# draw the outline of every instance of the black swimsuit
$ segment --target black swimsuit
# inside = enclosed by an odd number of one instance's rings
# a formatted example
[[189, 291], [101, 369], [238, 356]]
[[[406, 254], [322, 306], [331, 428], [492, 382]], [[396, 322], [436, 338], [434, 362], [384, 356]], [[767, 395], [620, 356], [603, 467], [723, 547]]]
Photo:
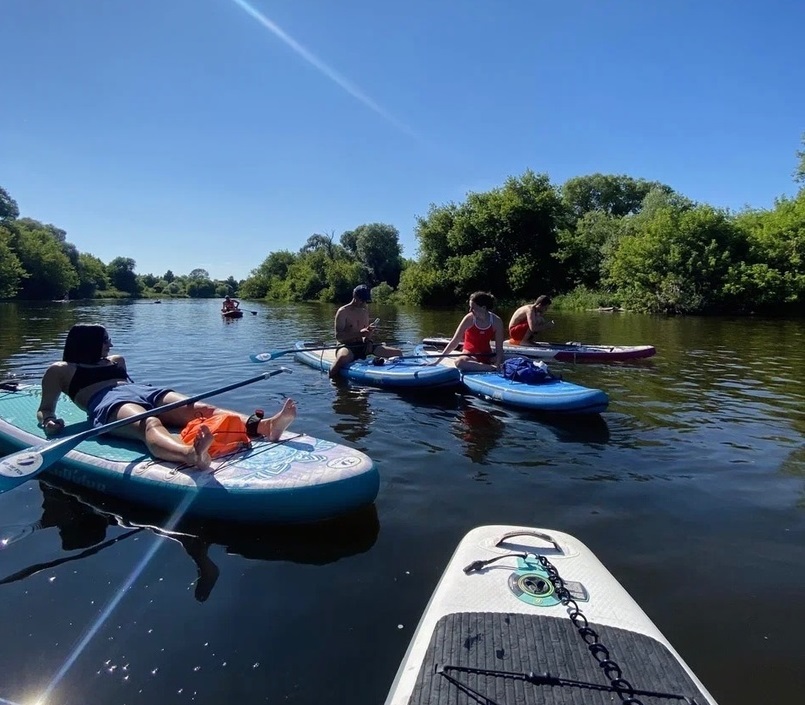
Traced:
[[129, 380], [128, 376], [125, 370], [116, 363], [111, 363], [107, 365], [89, 365], [87, 366], [77, 365], [76, 370], [70, 382], [67, 393], [71, 400], [75, 401], [75, 398], [79, 392], [93, 384], [104, 381], [113, 380]]
[[349, 349], [353, 354], [356, 360], [366, 359], [369, 354], [373, 354], [375, 349], [380, 346], [370, 341], [366, 340], [364, 341], [341, 345], [336, 349], [336, 353], [343, 348]]

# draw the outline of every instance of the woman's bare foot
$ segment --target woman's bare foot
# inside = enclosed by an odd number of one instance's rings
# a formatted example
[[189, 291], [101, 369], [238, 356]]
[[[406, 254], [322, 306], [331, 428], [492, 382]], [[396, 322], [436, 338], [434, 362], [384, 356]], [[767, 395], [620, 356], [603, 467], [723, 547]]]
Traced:
[[200, 425], [198, 432], [193, 442], [193, 450], [189, 455], [187, 460], [188, 464], [194, 465], [200, 469], [208, 469], [211, 464], [211, 457], [209, 453], [209, 449], [213, 442], [214, 437], [209, 428], [205, 425]]
[[295, 401], [291, 399], [286, 399], [282, 408], [279, 412], [270, 418], [261, 420], [257, 429], [260, 434], [267, 437], [271, 441], [278, 441], [283, 433], [297, 416], [297, 409]]

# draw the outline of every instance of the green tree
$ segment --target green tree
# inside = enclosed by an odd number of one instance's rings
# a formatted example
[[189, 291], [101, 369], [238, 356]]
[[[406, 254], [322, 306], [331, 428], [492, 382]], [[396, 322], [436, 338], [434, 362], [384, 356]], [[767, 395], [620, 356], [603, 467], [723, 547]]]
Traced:
[[214, 282], [208, 278], [204, 278], [197, 276], [190, 276], [186, 288], [187, 295], [192, 298], [212, 298], [216, 296], [216, 286]]
[[794, 178], [796, 182], [805, 183], [805, 133], [803, 133], [801, 140], [801, 144], [803, 148], [797, 151], [796, 154], [799, 160], [799, 163], [794, 173]]
[[780, 304], [787, 305], [795, 310], [805, 302], [805, 189], [801, 189], [795, 198], [780, 198], [771, 211], [753, 210], [746, 211], [736, 216], [736, 224], [746, 236], [749, 247], [749, 257], [735, 265], [730, 273], [727, 292], [734, 297], [735, 304], [734, 308], [748, 310], [771, 309]]
[[651, 312], [678, 313], [696, 313], [720, 309], [725, 299], [724, 286], [731, 267], [746, 256], [746, 241], [728, 214], [708, 206], [697, 206], [691, 209], [661, 208], [652, 213], [633, 217], [624, 223], [624, 232], [605, 259], [604, 266], [609, 284], [615, 287], [629, 308]]
[[[464, 204], [456, 205], [452, 203], [440, 208], [432, 206], [427, 217], [418, 221], [416, 233], [420, 246], [420, 267], [413, 267], [400, 283], [405, 301], [421, 303], [454, 303], [465, 298], [475, 289], [491, 289], [499, 298], [532, 297], [535, 291], [548, 291], [563, 278], [562, 267], [549, 256], [556, 250], [556, 229], [564, 208], [558, 194], [546, 175], [528, 171], [518, 178], [510, 177], [503, 186], [486, 193], [471, 193]], [[414, 291], [417, 286], [424, 286], [426, 291]]]
[[113, 287], [122, 292], [129, 293], [135, 295], [139, 293], [139, 284], [135, 273], [136, 261], [130, 258], [118, 257], [110, 262], [107, 266], [107, 272], [111, 283]]
[[202, 268], [195, 268], [188, 274], [188, 278], [191, 279], [209, 280], [210, 276], [207, 270]]
[[19, 216], [19, 210], [16, 201], [10, 196], [6, 190], [0, 187], [0, 222], [17, 219]]
[[90, 298], [94, 296], [97, 291], [103, 291], [109, 289], [109, 280], [106, 267], [100, 259], [92, 255], [85, 253], [80, 253], [78, 259], [78, 264], [76, 269], [79, 278], [79, 282], [76, 291], [77, 298]]
[[365, 268], [369, 276], [369, 285], [374, 286], [384, 281], [395, 288], [398, 284], [402, 265], [401, 249], [398, 230], [391, 225], [382, 223], [371, 223], [362, 225], [342, 235], [342, 242], [354, 243], [354, 252], [358, 260]]
[[585, 213], [596, 211], [618, 217], [639, 212], [644, 198], [653, 188], [672, 193], [671, 188], [658, 182], [652, 182], [641, 179], [636, 179], [623, 175], [611, 175], [596, 173], [594, 174], [572, 178], [565, 182], [560, 189], [563, 201], [574, 220], [583, 217]]
[[253, 270], [240, 287], [240, 295], [246, 298], [255, 299], [271, 298], [278, 299], [282, 298], [279, 293], [280, 283], [287, 278], [290, 267], [301, 257], [284, 249], [270, 254], [257, 268]]
[[173, 282], [176, 278], [173, 272], [170, 269], [166, 271], [167, 272], [163, 275], [162, 279], [169, 283]]
[[44, 299], [61, 298], [65, 293], [73, 290], [78, 284], [78, 275], [69, 258], [64, 253], [60, 236], [64, 232], [27, 217], [6, 224], [12, 235], [9, 241], [27, 275], [21, 283], [18, 297], [26, 299]]
[[575, 227], [562, 229], [557, 236], [557, 250], [554, 257], [565, 266], [568, 284], [572, 287], [581, 286], [595, 288], [599, 286], [601, 274], [601, 268], [606, 250], [615, 242], [620, 233], [622, 218], [614, 216], [602, 211], [595, 210], [587, 212], [575, 222]]
[[140, 276], [140, 280], [143, 285], [148, 288], [152, 288], [158, 280], [156, 276], [150, 273], [146, 274]]
[[27, 275], [25, 270], [16, 254], [12, 249], [10, 245], [12, 238], [10, 231], [2, 225], [0, 225], [0, 298], [12, 298], [16, 296], [21, 287], [21, 282]]
[[313, 234], [307, 240], [300, 250], [302, 254], [319, 251], [324, 251], [328, 258], [333, 259], [338, 255], [338, 245], [334, 243], [334, 234]]

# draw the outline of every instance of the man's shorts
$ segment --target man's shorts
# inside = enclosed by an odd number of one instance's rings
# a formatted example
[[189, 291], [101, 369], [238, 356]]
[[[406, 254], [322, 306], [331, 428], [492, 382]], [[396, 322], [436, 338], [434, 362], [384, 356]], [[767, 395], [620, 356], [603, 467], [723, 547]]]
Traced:
[[339, 346], [336, 350], [336, 355], [340, 349], [346, 348], [351, 351], [355, 359], [358, 360], [366, 359], [368, 355], [373, 353], [375, 349], [378, 345], [373, 343], [370, 341], [364, 341], [359, 343], [353, 343]]
[[128, 403], [134, 403], [146, 410], [150, 410], [159, 406], [159, 402], [165, 395], [173, 390], [166, 388], [159, 388], [144, 384], [128, 383], [100, 390], [92, 396], [87, 405], [87, 411], [88, 417], [94, 427], [100, 426], [109, 422], [109, 418], [117, 408]]
[[527, 321], [511, 326], [509, 329], [509, 335], [510, 339], [514, 341], [519, 343], [526, 335], [529, 331], [529, 325]]

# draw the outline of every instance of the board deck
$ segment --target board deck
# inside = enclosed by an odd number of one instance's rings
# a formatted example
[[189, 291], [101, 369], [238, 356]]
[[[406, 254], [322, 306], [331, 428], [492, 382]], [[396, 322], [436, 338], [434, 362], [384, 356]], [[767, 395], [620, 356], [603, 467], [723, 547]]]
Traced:
[[[582, 542], [567, 533], [541, 528], [496, 525], [478, 527], [463, 537], [441, 578], [412, 637], [387, 698], [386, 705], [456, 705], [475, 702], [502, 705], [600, 705], [625, 702], [631, 687], [634, 701], [648, 705], [695, 702], [699, 705], [715, 705], [715, 700], [651, 620], [617, 580]], [[606, 671], [600, 664], [607, 657], [617, 670]], [[623, 680], [619, 688], [611, 682], [618, 672]], [[568, 615], [576, 608], [575, 623]]]

